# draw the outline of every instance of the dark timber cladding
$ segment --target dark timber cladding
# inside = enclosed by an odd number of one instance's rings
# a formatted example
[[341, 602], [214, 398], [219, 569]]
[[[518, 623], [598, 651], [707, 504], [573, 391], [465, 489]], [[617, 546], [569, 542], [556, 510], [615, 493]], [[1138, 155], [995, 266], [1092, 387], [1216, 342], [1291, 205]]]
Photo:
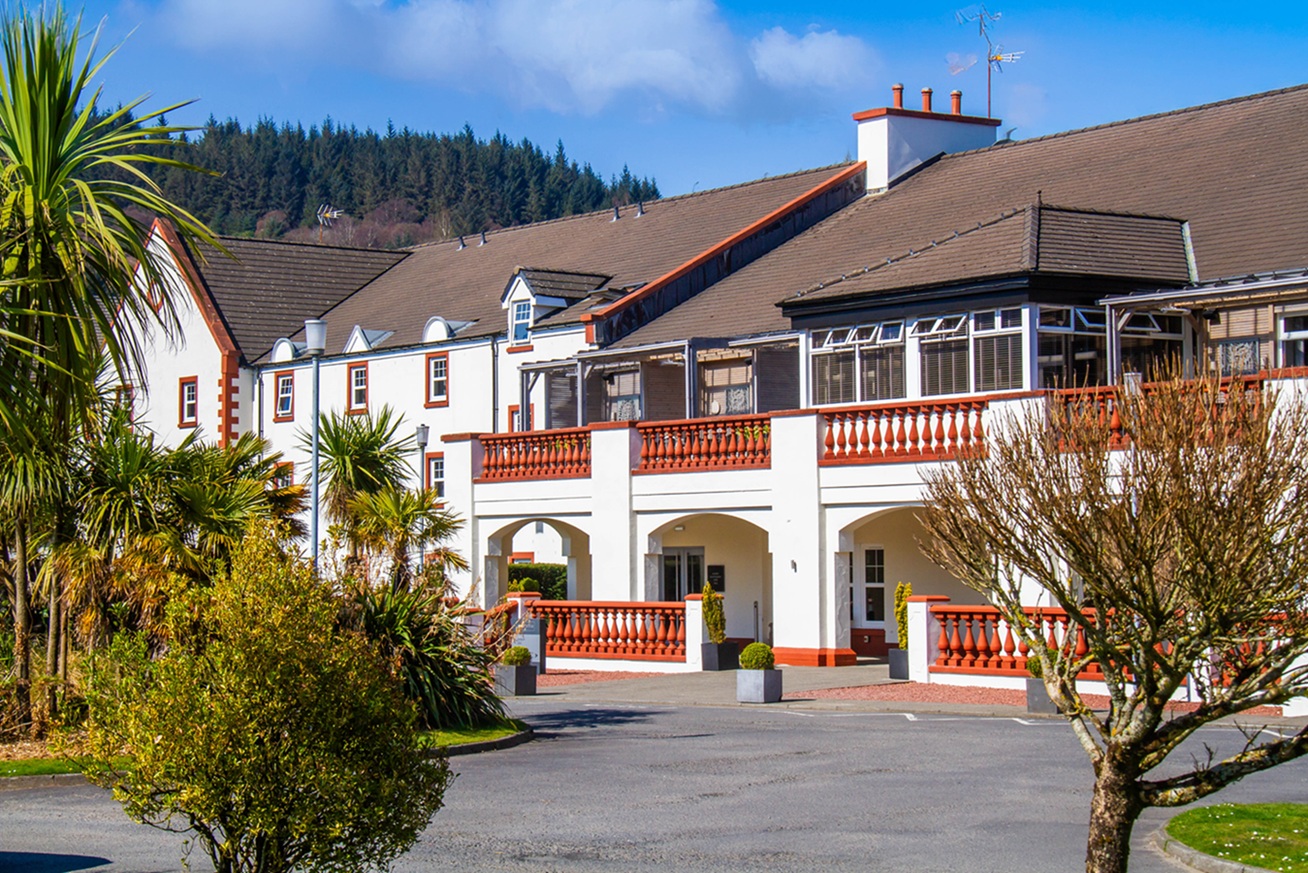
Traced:
[[732, 273], [744, 267], [860, 198], [865, 192], [865, 172], [860, 165], [855, 172], [849, 172], [812, 196], [801, 198], [770, 216], [709, 256], [685, 266], [654, 283], [655, 287], [638, 291], [635, 299], [618, 301], [610, 309], [611, 314], [599, 313], [594, 317], [594, 341], [602, 346], [613, 343], [683, 303]]

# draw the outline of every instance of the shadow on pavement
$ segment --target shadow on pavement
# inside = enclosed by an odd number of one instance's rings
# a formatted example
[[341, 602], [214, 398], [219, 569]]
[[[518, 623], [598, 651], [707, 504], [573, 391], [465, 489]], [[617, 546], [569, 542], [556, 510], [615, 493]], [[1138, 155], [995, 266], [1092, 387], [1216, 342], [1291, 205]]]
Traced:
[[655, 713], [649, 709], [635, 710], [595, 707], [586, 707], [553, 712], [524, 714], [520, 716], [533, 728], [539, 738], [561, 731], [580, 728], [591, 728], [638, 723], [650, 720]]
[[0, 870], [25, 871], [29, 873], [60, 873], [92, 869], [112, 863], [110, 859], [91, 856], [45, 853], [0, 851]]

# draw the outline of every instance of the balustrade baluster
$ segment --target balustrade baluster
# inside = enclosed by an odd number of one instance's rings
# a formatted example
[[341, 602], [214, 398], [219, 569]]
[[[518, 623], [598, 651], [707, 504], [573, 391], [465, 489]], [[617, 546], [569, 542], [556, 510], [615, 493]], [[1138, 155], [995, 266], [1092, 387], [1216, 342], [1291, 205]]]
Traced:
[[952, 633], [949, 640], [949, 649], [950, 655], [949, 662], [950, 666], [961, 666], [963, 662], [963, 646], [960, 636], [960, 626], [961, 616], [955, 615], [952, 618]]
[[824, 449], [824, 460], [829, 460], [834, 458], [834, 448], [835, 444], [834, 427], [835, 416], [831, 413], [828, 413], [824, 416], [826, 424], [826, 429], [823, 441]]
[[937, 658], [934, 665], [941, 666], [947, 666], [951, 664], [951, 652], [949, 628], [950, 619], [948, 615], [936, 613], [936, 617], [940, 625], [940, 633], [937, 642]]
[[938, 455], [942, 455], [946, 454], [944, 418], [949, 406], [938, 407], [934, 410], [933, 415], [935, 422], [935, 428], [933, 434], [933, 444], [930, 448], [932, 453]]
[[848, 427], [849, 417], [847, 414], [840, 414], [837, 419], [839, 423], [836, 440], [836, 449], [837, 453], [836, 457], [842, 459], [848, 457], [848, 443], [846, 432]]
[[923, 453], [923, 447], [922, 443], [925, 442], [924, 436], [919, 429], [919, 417], [924, 414], [922, 407], [915, 406], [910, 408], [911, 421], [908, 440], [908, 453], [915, 455]]
[[895, 446], [894, 455], [899, 456], [906, 455], [908, 451], [907, 442], [906, 420], [908, 413], [907, 408], [901, 408], [895, 411], [895, 417], [897, 420], [897, 427], [895, 431]]
[[1001, 666], [1010, 669], [1016, 668], [1017, 664], [1014, 654], [1015, 648], [1015, 644], [1011, 625], [1004, 620], [1005, 636], [1003, 647], [1003, 657]]
[[975, 615], [970, 613], [963, 616], [964, 628], [964, 634], [962, 642], [963, 656], [963, 666], [972, 667], [976, 666], [979, 653], [978, 641], [974, 633]]

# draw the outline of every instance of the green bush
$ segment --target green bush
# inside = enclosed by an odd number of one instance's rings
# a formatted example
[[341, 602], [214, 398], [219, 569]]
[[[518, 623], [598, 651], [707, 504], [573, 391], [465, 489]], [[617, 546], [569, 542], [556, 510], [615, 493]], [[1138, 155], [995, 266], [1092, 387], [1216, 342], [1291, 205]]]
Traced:
[[567, 600], [567, 567], [563, 564], [541, 563], [513, 563], [508, 566], [509, 578], [508, 591], [513, 592], [520, 591], [541, 593], [543, 600]]
[[417, 704], [423, 728], [434, 730], [472, 728], [497, 723], [505, 717], [500, 699], [495, 695], [490, 677], [495, 654], [459, 620], [462, 604], [446, 602], [444, 587], [421, 580], [410, 590], [395, 591], [389, 586], [371, 587], [361, 584], [352, 595], [357, 613], [350, 619], [376, 646], [401, 683], [404, 693]]
[[708, 632], [709, 642], [716, 644], [720, 644], [726, 641], [725, 624], [725, 615], [722, 595], [717, 594], [710, 583], [706, 582], [702, 590], [702, 614]]
[[741, 669], [756, 670], [773, 669], [775, 662], [774, 655], [771, 647], [764, 643], [755, 642], [746, 646], [739, 656], [739, 665]]
[[399, 692], [368, 640], [338, 625], [339, 599], [304, 566], [281, 555], [271, 536], [263, 532], [249, 536], [237, 552], [229, 575], [170, 603], [166, 621], [167, 649], [152, 660], [144, 635], [120, 633], [90, 673], [84, 771], [93, 783], [111, 788], [130, 818], [169, 830], [191, 830], [217, 870], [271, 871], [388, 869], [389, 861], [409, 848], [440, 806], [452, 775], [444, 757], [432, 757], [419, 748], [414, 707]]
[[519, 646], [513, 646], [506, 650], [499, 660], [506, 666], [517, 666], [529, 664], [531, 661], [531, 652], [527, 647], [518, 645]]

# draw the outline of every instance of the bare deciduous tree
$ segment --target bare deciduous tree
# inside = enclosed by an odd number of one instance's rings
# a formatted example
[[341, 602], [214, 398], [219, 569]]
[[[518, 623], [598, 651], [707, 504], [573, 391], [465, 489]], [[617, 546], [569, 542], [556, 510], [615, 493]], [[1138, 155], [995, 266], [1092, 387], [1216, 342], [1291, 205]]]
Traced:
[[[1280, 704], [1308, 690], [1308, 597], [1308, 407], [1298, 398], [1264, 392], [1256, 381], [1183, 380], [1173, 373], [1139, 391], [1085, 392], [995, 423], [984, 453], [973, 453], [931, 478], [923, 521], [929, 537], [922, 547], [933, 560], [991, 600], [1041, 665], [1046, 686], [1091, 759], [1095, 776], [1085, 868], [1093, 873], [1125, 872], [1133, 823], [1146, 807], [1175, 807], [1202, 798], [1241, 778], [1308, 753], [1308, 729], [1289, 736], [1249, 731], [1242, 750], [1220, 759], [1211, 752], [1179, 776], [1149, 777], [1198, 727], [1260, 706]], [[1065, 640], [1053, 648], [1025, 609], [1039, 593], [1041, 603], [1066, 610], [1072, 622]], [[1093, 711], [1075, 687], [1077, 674], [1096, 661], [1101, 666], [1110, 701], [1107, 711]], [[1168, 706], [1179, 692], [1198, 702], [1193, 708]]]

